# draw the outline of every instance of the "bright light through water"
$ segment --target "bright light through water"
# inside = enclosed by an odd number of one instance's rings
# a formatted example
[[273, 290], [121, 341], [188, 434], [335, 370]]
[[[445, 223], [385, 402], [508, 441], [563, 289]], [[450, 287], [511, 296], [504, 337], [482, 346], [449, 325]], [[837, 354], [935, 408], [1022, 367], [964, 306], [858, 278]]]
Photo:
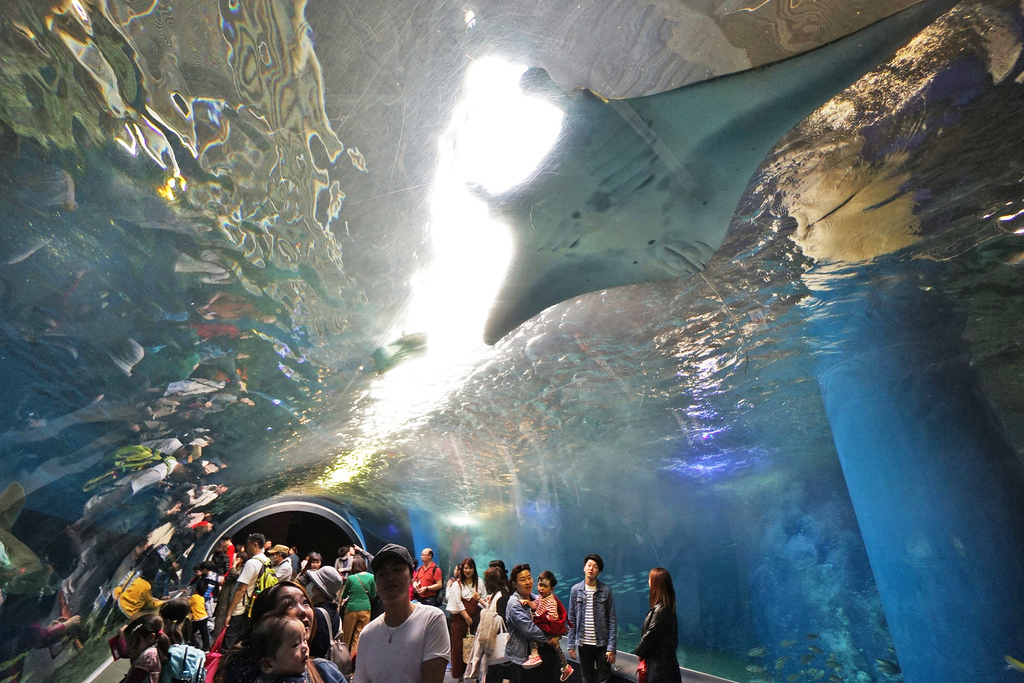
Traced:
[[[425, 334], [427, 341], [426, 354], [399, 364], [373, 382], [370, 402], [361, 420], [367, 441], [376, 441], [434, 408], [487, 351], [481, 336], [486, 317], [507, 269], [513, 245], [507, 227], [489, 216], [487, 205], [467, 188], [477, 186], [492, 194], [506, 190], [528, 178], [558, 138], [564, 112], [541, 99], [524, 95], [518, 83], [526, 68], [493, 57], [475, 61], [467, 71], [465, 87], [450, 124], [439, 142], [439, 163], [433, 190], [429, 229], [433, 256], [429, 267], [413, 276], [414, 295], [402, 318], [386, 337], [385, 344], [411, 334]], [[353, 468], [340, 465], [342, 471], [354, 476]], [[352, 453], [364, 451], [359, 444]]]

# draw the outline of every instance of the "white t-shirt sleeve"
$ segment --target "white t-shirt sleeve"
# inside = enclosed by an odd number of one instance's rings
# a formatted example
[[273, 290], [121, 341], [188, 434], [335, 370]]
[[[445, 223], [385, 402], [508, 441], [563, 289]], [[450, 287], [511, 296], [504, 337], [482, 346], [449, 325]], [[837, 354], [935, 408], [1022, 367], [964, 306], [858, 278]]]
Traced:
[[446, 620], [442, 611], [435, 608], [430, 610], [428, 621], [425, 631], [422, 662], [441, 657], [447, 661], [451, 661], [451, 649], [450, 638]]
[[263, 566], [262, 562], [256, 556], [249, 560], [244, 564], [237, 581], [238, 584], [246, 584], [245, 592], [245, 599], [240, 600], [231, 616], [238, 616], [245, 612], [247, 600], [252, 594], [254, 588], [253, 584]]
[[258, 575], [263, 566], [262, 562], [254, 557], [249, 560], [244, 564], [237, 581], [244, 584], [251, 585], [253, 581]]
[[456, 581], [452, 583], [447, 592], [448, 598], [447, 608], [450, 613], [454, 614], [464, 610], [464, 605], [462, 601], [462, 585], [461, 581]]

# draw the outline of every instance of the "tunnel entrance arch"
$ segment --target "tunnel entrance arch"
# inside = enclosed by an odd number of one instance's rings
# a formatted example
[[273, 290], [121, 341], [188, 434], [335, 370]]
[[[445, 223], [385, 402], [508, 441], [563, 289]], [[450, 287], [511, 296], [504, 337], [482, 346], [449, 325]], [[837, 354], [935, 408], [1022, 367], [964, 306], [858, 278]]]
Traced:
[[300, 557], [315, 550], [323, 556], [324, 565], [333, 565], [339, 547], [345, 544], [356, 543], [365, 548], [366, 543], [358, 521], [339, 504], [327, 498], [291, 496], [282, 496], [254, 503], [232, 516], [219, 526], [193, 557], [195, 563], [203, 561], [222, 538], [229, 537], [237, 541], [251, 533], [262, 533], [275, 543], [298, 546]]

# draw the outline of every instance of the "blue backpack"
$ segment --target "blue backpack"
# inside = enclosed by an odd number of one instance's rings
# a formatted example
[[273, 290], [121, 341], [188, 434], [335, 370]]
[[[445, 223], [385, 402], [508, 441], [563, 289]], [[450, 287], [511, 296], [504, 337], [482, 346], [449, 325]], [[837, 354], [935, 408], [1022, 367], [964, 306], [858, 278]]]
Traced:
[[170, 646], [168, 660], [163, 666], [160, 679], [161, 683], [204, 683], [206, 675], [205, 665], [206, 655], [202, 650], [192, 646], [180, 644]]

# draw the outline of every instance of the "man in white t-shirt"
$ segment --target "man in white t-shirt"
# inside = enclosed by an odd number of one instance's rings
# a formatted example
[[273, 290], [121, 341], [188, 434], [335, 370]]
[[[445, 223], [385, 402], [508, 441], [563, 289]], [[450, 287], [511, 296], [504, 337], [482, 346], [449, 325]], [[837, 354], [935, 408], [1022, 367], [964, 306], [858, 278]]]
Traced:
[[246, 539], [245, 550], [249, 558], [245, 563], [238, 578], [225, 625], [226, 632], [223, 643], [222, 652], [226, 652], [238, 641], [248, 623], [247, 609], [253, 593], [255, 581], [262, 570], [273, 571], [269, 566], [269, 560], [263, 552], [265, 538], [262, 534], [254, 533]]
[[354, 683], [443, 683], [451, 649], [447, 625], [443, 612], [435, 607], [411, 601], [409, 595], [415, 563], [407, 549], [399, 545], [389, 544], [377, 553], [371, 564], [377, 591], [386, 611], [367, 625], [360, 635]]

